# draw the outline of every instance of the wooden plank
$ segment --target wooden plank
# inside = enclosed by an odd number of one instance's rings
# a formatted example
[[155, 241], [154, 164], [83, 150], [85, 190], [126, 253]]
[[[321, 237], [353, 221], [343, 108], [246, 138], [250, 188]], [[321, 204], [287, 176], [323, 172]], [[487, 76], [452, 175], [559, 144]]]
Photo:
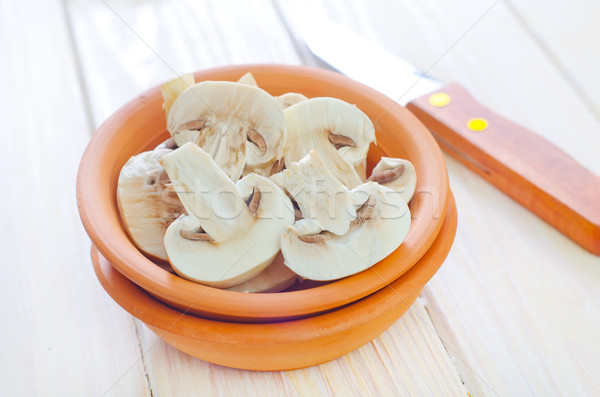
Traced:
[[463, 387], [428, 315], [422, 302], [418, 300], [401, 319], [379, 337], [366, 345], [338, 359], [321, 365], [299, 370], [275, 372], [254, 372], [222, 367], [193, 358], [170, 347], [145, 327], [142, 342], [153, 391], [154, 395], [207, 394], [218, 396], [238, 395], [242, 393], [247, 396], [282, 395], [290, 396], [327, 395], [359, 396], [370, 395], [436, 396], [445, 395], [466, 395]]
[[3, 341], [0, 356], [0, 395], [12, 396], [43, 395], [102, 395], [118, 380], [110, 395], [146, 395], [148, 391], [141, 366], [137, 361], [138, 351], [133, 324], [129, 317], [108, 298], [95, 278], [89, 257], [90, 243], [80, 223], [75, 200], [75, 179], [79, 160], [90, 133], [72, 47], [65, 21], [65, 15], [60, 1], [29, 2], [5, 2], [0, 2], [0, 47], [2, 51], [0, 82], [0, 114], [4, 143], [0, 149], [0, 159], [4, 177], [3, 193], [0, 197], [2, 212], [0, 219], [0, 261], [3, 265], [3, 274], [0, 280], [0, 315], [2, 322], [0, 337]]
[[[72, 1], [70, 7], [93, 113], [97, 124], [124, 101], [150, 86], [172, 77], [174, 70], [179, 73], [225, 63], [260, 62], [299, 63], [300, 59], [276, 12], [268, 1], [237, 3], [226, 2], [215, 5], [179, 1], [167, 5], [161, 2], [115, 4], [112, 10], [99, 1], [88, 4]], [[309, 369], [279, 373], [263, 373], [234, 370], [202, 362], [177, 351], [160, 341], [146, 328], [142, 327], [141, 342], [152, 391], [157, 394], [202, 393], [210, 390], [213, 395], [243, 394], [248, 395], [312, 395], [316, 394], [363, 395], [379, 391], [383, 395], [408, 393], [415, 395], [465, 394], [461, 384], [421, 303], [417, 302], [411, 311], [389, 331], [372, 343], [338, 360]], [[153, 21], [152, 30], [144, 25], [144, 21]], [[115, 32], [111, 34], [99, 34], [106, 31]], [[255, 18], [246, 18], [251, 13]]]
[[230, 0], [218, 2], [177, 1], [169, 2], [158, 1], [132, 2], [68, 0], [69, 8], [84, 72], [84, 80], [91, 99], [94, 124], [98, 126], [121, 105], [141, 92], [184, 73], [226, 64], [259, 63], [281, 63], [298, 64], [300, 61], [287, 37], [286, 30], [279, 22], [268, 1], [255, 0], [242, 3]]
[[525, 2], [510, 1], [506, 3], [524, 27], [529, 32], [548, 58], [570, 84], [580, 98], [595, 116], [600, 120], [600, 77], [597, 72], [600, 68], [600, 59], [594, 49], [600, 47], [600, 36], [597, 21], [600, 14], [600, 3], [592, 0], [577, 0], [569, 2], [568, 8], [558, 0], [549, 1], [534, 0]]
[[[453, 160], [447, 158], [451, 183], [458, 205], [459, 227], [454, 247], [446, 263], [426, 288], [427, 308], [471, 395], [597, 395], [600, 391], [600, 341], [597, 336], [600, 323], [600, 259], [587, 253]], [[313, 15], [323, 13], [379, 42], [391, 51], [403, 56], [439, 78], [459, 81], [489, 107], [539, 133], [561, 147], [594, 172], [600, 173], [598, 121], [578, 92], [509, 9], [502, 3], [468, 1], [448, 2], [432, 0], [415, 3], [367, 2], [358, 0], [351, 2], [330, 2], [323, 6], [314, 1], [307, 5]], [[594, 34], [581, 32], [570, 38], [583, 48], [594, 48], [598, 28], [594, 25]], [[566, 15], [572, 4], [555, 4], [554, 15]], [[285, 4], [289, 16], [303, 13], [298, 4]], [[558, 53], [569, 43], [552, 43]], [[596, 78], [581, 71], [581, 81]]]

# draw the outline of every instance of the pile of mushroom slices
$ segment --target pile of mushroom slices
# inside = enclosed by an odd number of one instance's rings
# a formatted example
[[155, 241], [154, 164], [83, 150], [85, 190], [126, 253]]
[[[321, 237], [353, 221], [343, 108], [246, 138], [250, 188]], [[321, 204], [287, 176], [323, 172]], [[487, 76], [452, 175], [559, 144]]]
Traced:
[[162, 86], [167, 125], [171, 137], [153, 150], [133, 156], [122, 168], [118, 182], [117, 197], [120, 214], [128, 234], [139, 249], [158, 263], [169, 263], [173, 270], [182, 277], [208, 286], [246, 292], [274, 292], [283, 290], [303, 279], [322, 281], [336, 280], [367, 269], [393, 252], [408, 234], [411, 218], [408, 205], [416, 186], [416, 172], [408, 160], [382, 157], [367, 180], [366, 161], [369, 145], [375, 141], [374, 128], [368, 117], [354, 105], [335, 98], [308, 98], [296, 92], [275, 97], [258, 87], [252, 75], [247, 73], [238, 82], [212, 81], [195, 82], [192, 75], [185, 75]]

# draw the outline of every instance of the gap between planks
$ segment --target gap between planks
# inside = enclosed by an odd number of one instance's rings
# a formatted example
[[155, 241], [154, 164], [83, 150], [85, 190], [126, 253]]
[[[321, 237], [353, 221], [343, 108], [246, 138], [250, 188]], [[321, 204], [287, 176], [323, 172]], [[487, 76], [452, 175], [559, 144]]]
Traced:
[[96, 129], [93, 118], [91, 103], [91, 98], [89, 94], [89, 90], [85, 82], [81, 57], [78, 50], [74, 33], [74, 28], [71, 15], [69, 11], [68, 2], [70, 0], [60, 0], [61, 4], [67, 32], [68, 44], [72, 51], [73, 59], [76, 72], [76, 80], [79, 85], [83, 99], [83, 105], [87, 126], [88, 124], [88, 132], [91, 137]]
[[[154, 393], [152, 387], [148, 370], [148, 364], [146, 359], [142, 341], [140, 329], [141, 325], [139, 320], [138, 320], [132, 316], [130, 316], [132, 322], [134, 327], [137, 344], [139, 351], [140, 356], [139, 360], [141, 360], [143, 369], [144, 376], [147, 388], [150, 394], [150, 397], [154, 397]], [[152, 344], [150, 348], [154, 347]]]
[[[72, 17], [68, 4], [69, 0], [60, 0], [61, 4], [67, 32], [68, 41], [68, 45], [72, 50], [73, 59], [76, 72], [76, 80], [78, 83], [83, 101], [83, 106], [84, 114], [88, 128], [88, 133], [91, 138], [97, 128], [94, 124], [94, 120], [91, 103], [90, 91], [85, 81], [81, 56], [76, 42]], [[148, 372], [148, 365], [145, 358], [140, 332], [140, 325], [139, 320], [130, 315], [130, 318], [133, 324], [136, 341], [140, 356], [139, 359], [142, 364], [145, 384], [150, 396], [153, 397], [154, 395]], [[102, 394], [106, 395], [120, 380], [120, 379], [109, 389]]]
[[506, 7], [516, 20], [536, 44], [549, 61], [557, 71], [572, 88], [576, 96], [578, 96], [596, 120], [600, 122], [600, 112], [593, 100], [580, 85], [577, 81], [566, 69], [559, 58], [541, 38], [514, 5], [511, 0], [504, 0]]

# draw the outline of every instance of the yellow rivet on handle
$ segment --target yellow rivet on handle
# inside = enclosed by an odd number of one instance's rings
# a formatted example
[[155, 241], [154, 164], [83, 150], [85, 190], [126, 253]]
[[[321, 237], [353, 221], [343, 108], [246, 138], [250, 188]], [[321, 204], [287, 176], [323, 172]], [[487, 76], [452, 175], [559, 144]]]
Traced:
[[485, 130], [488, 126], [488, 122], [486, 119], [480, 118], [473, 118], [468, 120], [466, 125], [468, 129], [475, 132], [479, 132]]
[[429, 96], [428, 100], [431, 105], [437, 107], [443, 107], [449, 104], [451, 100], [451, 98], [449, 94], [443, 92], [439, 92], [433, 94]]

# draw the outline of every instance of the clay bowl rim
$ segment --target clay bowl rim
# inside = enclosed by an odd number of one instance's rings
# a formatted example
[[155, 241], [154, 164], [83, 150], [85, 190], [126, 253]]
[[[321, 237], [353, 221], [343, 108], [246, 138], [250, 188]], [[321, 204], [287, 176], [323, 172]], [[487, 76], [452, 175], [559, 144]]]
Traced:
[[[81, 161], [77, 179], [77, 201], [82, 222], [95, 247], [122, 274], [164, 302], [184, 308], [198, 315], [243, 321], [267, 321], [305, 316], [325, 311], [355, 301], [380, 289], [406, 272], [426, 253], [438, 234], [447, 209], [449, 187], [445, 162], [439, 146], [425, 126], [410, 112], [379, 92], [335, 72], [302, 66], [269, 65], [239, 65], [213, 68], [194, 73], [197, 80], [235, 80], [248, 71], [252, 72], [259, 85], [275, 96], [288, 91], [300, 92], [309, 97], [320, 96], [333, 96], [355, 104], [373, 120], [376, 129], [377, 145], [369, 149], [391, 157], [404, 157], [412, 161], [417, 171], [417, 192], [411, 204], [412, 222], [408, 236], [400, 247], [386, 258], [372, 267], [360, 273], [325, 285], [303, 290], [266, 294], [247, 294], [213, 288], [186, 280], [161, 268], [141, 253], [130, 240], [121, 224], [116, 203], [116, 183], [120, 169], [131, 155], [150, 149], [167, 137], [160, 87], [156, 86], [136, 97], [119, 109], [100, 126], [87, 146]], [[140, 130], [148, 131], [149, 137], [145, 145], [138, 143]], [[397, 133], [383, 133], [382, 126], [393, 127]]]
[[[165, 342], [186, 353], [209, 362], [236, 368], [255, 370], [285, 370], [302, 368], [333, 360], [365, 344], [386, 330], [405, 313], [414, 302], [428, 282], [440, 268], [450, 251], [457, 230], [457, 213], [454, 198], [450, 197], [448, 213], [440, 232], [430, 249], [412, 268], [385, 288], [346, 306], [312, 317], [284, 322], [264, 323], [233, 323], [203, 318], [178, 311], [153, 298], [137, 285], [122, 275], [92, 247], [92, 260], [95, 273], [102, 286], [115, 302], [132, 315], [144, 323]], [[261, 360], [255, 358], [260, 354]]]

